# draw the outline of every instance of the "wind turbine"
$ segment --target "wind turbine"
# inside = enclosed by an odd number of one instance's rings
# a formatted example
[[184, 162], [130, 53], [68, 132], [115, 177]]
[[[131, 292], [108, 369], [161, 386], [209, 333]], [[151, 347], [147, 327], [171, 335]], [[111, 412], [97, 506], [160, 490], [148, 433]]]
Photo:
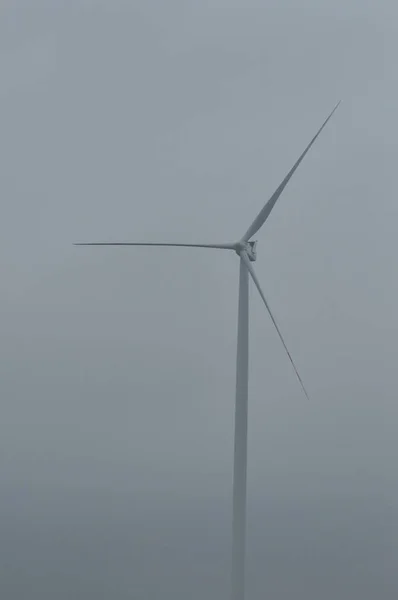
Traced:
[[247, 463], [248, 398], [248, 354], [249, 332], [249, 274], [257, 288], [286, 352], [307, 399], [308, 395], [297, 368], [289, 351], [258, 280], [252, 264], [257, 259], [256, 242], [251, 239], [264, 224], [281, 194], [298, 167], [340, 104], [339, 102], [322, 125], [286, 176], [264, 206], [241, 239], [233, 243], [204, 244], [186, 243], [137, 242], [94, 242], [73, 244], [77, 246], [150, 246], [203, 248], [229, 250], [235, 251], [240, 259], [237, 350], [234, 452], [233, 495], [232, 568], [231, 600], [245, 600], [245, 563], [246, 517]]

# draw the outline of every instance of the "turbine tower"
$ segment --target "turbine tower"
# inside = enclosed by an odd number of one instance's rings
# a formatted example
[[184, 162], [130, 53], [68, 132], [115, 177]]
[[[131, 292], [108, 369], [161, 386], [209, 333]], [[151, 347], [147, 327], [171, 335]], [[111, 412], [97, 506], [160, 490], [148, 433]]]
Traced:
[[233, 488], [232, 565], [231, 592], [231, 600], [245, 600], [245, 563], [246, 517], [247, 463], [248, 400], [249, 332], [249, 274], [257, 288], [285, 350], [301, 386], [308, 399], [308, 395], [297, 368], [289, 351], [258, 280], [252, 264], [257, 258], [256, 243], [252, 238], [264, 224], [281, 194], [298, 167], [340, 104], [339, 102], [325, 121], [286, 176], [264, 206], [239, 242], [211, 244], [143, 242], [89, 242], [73, 244], [77, 246], [150, 246], [203, 248], [229, 250], [236, 252], [240, 260], [237, 350], [235, 418], [234, 449]]

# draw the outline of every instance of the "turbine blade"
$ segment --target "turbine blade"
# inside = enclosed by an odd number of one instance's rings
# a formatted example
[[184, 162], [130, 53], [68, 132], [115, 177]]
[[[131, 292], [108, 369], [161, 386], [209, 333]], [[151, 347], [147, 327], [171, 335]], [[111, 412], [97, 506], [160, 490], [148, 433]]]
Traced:
[[156, 243], [134, 242], [82, 242], [80, 243], [75, 243], [74, 246], [146, 246], [169, 247], [183, 247], [202, 248], [223, 249], [236, 250], [236, 244], [229, 243], [223, 244], [206, 244], [164, 243]]
[[281, 195], [286, 186], [303, 159], [337, 109], [341, 101], [335, 106], [335, 107], [318, 131], [299, 158], [270, 198], [264, 206], [243, 237], [241, 241], [247, 241], [260, 229], [267, 219], [280, 195]]
[[302, 388], [308, 400], [309, 400], [309, 397], [300, 375], [293, 360], [292, 356], [285, 342], [281, 332], [273, 315], [267, 300], [266, 299], [252, 265], [246, 253], [242, 252], [241, 256], [257, 288], [264, 303], [273, 323], [281, 341], [292, 365]]

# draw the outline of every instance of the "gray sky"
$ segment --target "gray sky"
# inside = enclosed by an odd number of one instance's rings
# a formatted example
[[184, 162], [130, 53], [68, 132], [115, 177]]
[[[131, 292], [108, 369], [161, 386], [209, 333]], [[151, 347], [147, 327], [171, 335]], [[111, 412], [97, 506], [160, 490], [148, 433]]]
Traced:
[[238, 265], [236, 256], [217, 252], [144, 249], [75, 249], [71, 243], [83, 240], [122, 240], [229, 241], [241, 236], [337, 101], [344, 102], [289, 185], [260, 234], [256, 270], [308, 388], [312, 402], [305, 400], [257, 293], [251, 292], [250, 437], [248, 570], [249, 600], [266, 597], [383, 600], [397, 597], [398, 581], [393, 567], [398, 560], [396, 356], [398, 285], [396, 272], [398, 208], [396, 182], [398, 9], [392, 0], [375, 3], [356, 0], [316, 2], [234, 0], [146, 2], [4, 0], [0, 9], [1, 178], [0, 267], [2, 273], [0, 359], [1, 413], [0, 419], [2, 555], [0, 593], [7, 598], [143, 598], [227, 598]]

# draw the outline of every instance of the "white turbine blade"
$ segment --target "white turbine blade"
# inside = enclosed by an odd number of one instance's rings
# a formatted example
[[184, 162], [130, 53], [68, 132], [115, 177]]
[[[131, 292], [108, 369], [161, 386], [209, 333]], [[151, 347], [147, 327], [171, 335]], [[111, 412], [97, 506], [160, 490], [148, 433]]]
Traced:
[[169, 247], [183, 247], [202, 248], [223, 249], [236, 250], [236, 244], [229, 243], [223, 244], [200, 244], [178, 243], [156, 243], [134, 242], [83, 242], [81, 243], [75, 243], [74, 246], [146, 246]]
[[260, 229], [267, 219], [273, 208], [276, 202], [296, 170], [304, 158], [307, 153], [318, 137], [338, 107], [341, 101], [335, 106], [335, 107], [318, 131], [294, 165], [276, 190], [264, 206], [243, 237], [241, 241], [247, 241]]
[[241, 257], [245, 263], [250, 274], [256, 286], [265, 305], [286, 352], [293, 367], [297, 377], [306, 396], [308, 400], [309, 397], [302, 380], [291, 355], [288, 349], [281, 332], [272, 313], [269, 305], [261, 288], [260, 284], [256, 275], [253, 267], [247, 255], [242, 251]]

